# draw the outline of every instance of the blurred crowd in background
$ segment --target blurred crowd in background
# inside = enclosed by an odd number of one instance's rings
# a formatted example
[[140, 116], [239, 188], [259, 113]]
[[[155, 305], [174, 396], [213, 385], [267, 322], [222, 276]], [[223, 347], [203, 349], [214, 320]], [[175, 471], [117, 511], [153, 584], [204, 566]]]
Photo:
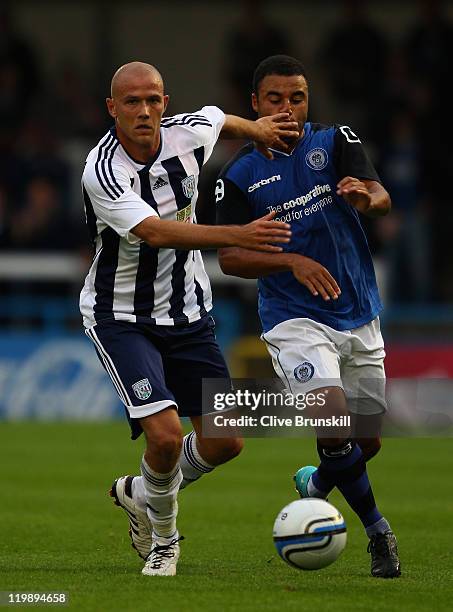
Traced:
[[[371, 222], [364, 221], [373, 254], [386, 270], [386, 299], [389, 304], [453, 302], [453, 258], [449, 252], [453, 213], [448, 185], [453, 166], [452, 139], [453, 125], [449, 118], [452, 83], [450, 72], [453, 61], [453, 26], [442, 3], [432, 0], [414, 4], [414, 24], [395, 44], [369, 17], [365, 1], [338, 2], [338, 19], [334, 28], [324, 33], [320, 42], [315, 65], [307, 65], [308, 78], [316, 70], [317, 82], [322, 82], [332, 110], [329, 117], [318, 116], [315, 94], [308, 118], [325, 124], [331, 119], [349, 125], [362, 137], [386, 187], [392, 195], [393, 213], [386, 218]], [[77, 252], [88, 261], [90, 253], [79, 193], [80, 168], [78, 154], [81, 145], [86, 154], [111, 124], [104, 107], [105, 92], [89, 81], [75, 64], [64, 62], [56, 79], [46, 80], [32, 43], [24, 37], [14, 20], [12, 11], [2, 7], [0, 14], [0, 261], [2, 252]], [[283, 29], [267, 18], [265, 5], [255, 0], [243, 2], [238, 11], [237, 25], [224, 40], [223, 71], [227, 87], [223, 110], [252, 117], [249, 103], [253, 70], [261, 59], [275, 53], [296, 54], [296, 46]], [[226, 148], [206, 170], [200, 193], [201, 221], [212, 220], [209, 211], [213, 211], [213, 186], [217, 172], [231, 154], [231, 148]]]

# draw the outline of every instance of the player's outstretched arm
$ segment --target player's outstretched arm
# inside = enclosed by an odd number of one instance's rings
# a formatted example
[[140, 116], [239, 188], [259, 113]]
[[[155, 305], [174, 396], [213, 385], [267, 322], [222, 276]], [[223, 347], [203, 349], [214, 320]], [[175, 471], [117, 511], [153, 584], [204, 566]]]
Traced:
[[370, 217], [384, 216], [391, 210], [391, 200], [389, 194], [379, 182], [368, 180], [361, 180], [350, 176], [346, 176], [337, 184], [337, 194], [341, 196], [350, 204], [363, 214]]
[[295, 253], [285, 253], [275, 254], [251, 252], [240, 248], [221, 248], [219, 252], [219, 261], [221, 269], [225, 274], [237, 276], [244, 278], [256, 278], [279, 272], [292, 272], [297, 280], [306, 287], [315, 296], [320, 295], [324, 300], [337, 299], [341, 293], [340, 289], [336, 281], [326, 268], [312, 259]]
[[289, 121], [289, 113], [280, 113], [272, 116], [261, 117], [255, 121], [249, 120], [233, 115], [226, 115], [226, 119], [220, 134], [221, 137], [227, 139], [245, 139], [252, 140], [267, 147], [276, 148], [284, 151], [288, 149], [288, 145], [283, 138], [293, 139], [293, 140], [299, 136], [298, 125], [296, 121]]
[[170, 248], [191, 250], [205, 248], [238, 247], [271, 253], [279, 253], [283, 249], [275, 244], [289, 242], [291, 235], [290, 226], [283, 222], [273, 220], [276, 212], [272, 212], [246, 225], [211, 226], [163, 220], [155, 216], [148, 217], [130, 231], [154, 248]]

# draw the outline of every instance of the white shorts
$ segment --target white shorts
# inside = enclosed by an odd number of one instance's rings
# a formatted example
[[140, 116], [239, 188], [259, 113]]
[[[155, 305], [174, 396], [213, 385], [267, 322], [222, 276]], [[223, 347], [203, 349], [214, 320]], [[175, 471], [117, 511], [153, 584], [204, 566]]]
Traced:
[[276, 373], [288, 389], [294, 394], [303, 394], [328, 386], [338, 386], [344, 390], [350, 412], [366, 415], [380, 414], [386, 411], [384, 358], [385, 354], [379, 319], [377, 317], [369, 323], [356, 329], [340, 331], [307, 318], [292, 319], [279, 324], [261, 336], [268, 348]]

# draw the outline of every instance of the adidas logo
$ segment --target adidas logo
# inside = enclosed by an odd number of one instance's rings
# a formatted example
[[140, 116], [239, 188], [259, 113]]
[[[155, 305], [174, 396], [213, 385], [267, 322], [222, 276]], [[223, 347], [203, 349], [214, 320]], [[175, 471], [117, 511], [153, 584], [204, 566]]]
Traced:
[[152, 190], [156, 190], [168, 184], [168, 183], [164, 178], [160, 177], [158, 177], [152, 188]]

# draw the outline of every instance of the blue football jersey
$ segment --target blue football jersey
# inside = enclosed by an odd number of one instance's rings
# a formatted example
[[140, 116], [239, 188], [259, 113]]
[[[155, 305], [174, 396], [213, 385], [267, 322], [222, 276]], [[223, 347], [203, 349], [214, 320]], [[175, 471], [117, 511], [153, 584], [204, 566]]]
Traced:
[[258, 279], [259, 312], [264, 332], [268, 331], [279, 323], [289, 319], [306, 317], [340, 331], [356, 328], [367, 323], [377, 316], [382, 308], [367, 240], [356, 209], [336, 194], [336, 185], [345, 175], [381, 182], [356, 135], [348, 126], [326, 126], [307, 122], [305, 126], [304, 135], [290, 154], [273, 150], [274, 159], [269, 160], [250, 144], [244, 147], [222, 170], [216, 185], [217, 219], [218, 224], [245, 224], [273, 210], [277, 211], [276, 219], [291, 223], [292, 241], [283, 247], [285, 252], [297, 253], [309, 257], [323, 265], [336, 280], [342, 292], [337, 300], [324, 301], [320, 296], [313, 296], [305, 286], [299, 283], [291, 272], [274, 273]]

